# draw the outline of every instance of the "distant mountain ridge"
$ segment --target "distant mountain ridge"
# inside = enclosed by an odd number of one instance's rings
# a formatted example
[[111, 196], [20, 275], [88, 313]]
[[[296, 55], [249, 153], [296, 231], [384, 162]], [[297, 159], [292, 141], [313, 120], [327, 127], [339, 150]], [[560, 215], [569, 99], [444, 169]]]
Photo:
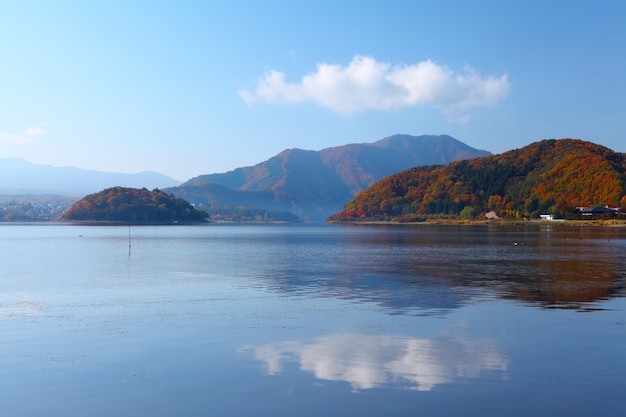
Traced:
[[58, 167], [31, 163], [21, 158], [0, 158], [0, 194], [55, 194], [77, 196], [79, 197], [106, 188], [117, 186], [152, 189], [157, 188], [164, 188], [178, 185], [182, 182], [156, 172], [142, 172], [134, 174], [116, 173], [82, 169], [75, 167]]
[[445, 164], [458, 160], [490, 155], [487, 151], [475, 149], [447, 135], [432, 135], [414, 136], [397, 134], [372, 143], [349, 144], [315, 151], [298, 149], [288, 149], [265, 161], [253, 166], [240, 168], [224, 173], [201, 175], [185, 182], [179, 186], [166, 190], [197, 205], [244, 205], [291, 212], [306, 220], [322, 220], [338, 210], [358, 192], [387, 176], [411, 167], [438, 164]]

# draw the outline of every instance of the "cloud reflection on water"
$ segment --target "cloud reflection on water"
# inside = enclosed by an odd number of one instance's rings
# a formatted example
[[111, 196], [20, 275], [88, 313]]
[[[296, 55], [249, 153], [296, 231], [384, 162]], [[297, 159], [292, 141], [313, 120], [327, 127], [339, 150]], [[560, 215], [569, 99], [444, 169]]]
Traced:
[[308, 343], [292, 340], [274, 342], [262, 345], [245, 347], [253, 351], [255, 358], [262, 362], [269, 375], [280, 374], [286, 362], [298, 362], [302, 371], [313, 373], [317, 379], [332, 381], [347, 381], [355, 391], [393, 385], [421, 391], [429, 391], [438, 385], [479, 377], [482, 372], [493, 371], [507, 372], [509, 360], [491, 341], [483, 339], [474, 339], [458, 336], [443, 335], [430, 338], [415, 338], [393, 335], [367, 335], [355, 333], [337, 333], [317, 338]]

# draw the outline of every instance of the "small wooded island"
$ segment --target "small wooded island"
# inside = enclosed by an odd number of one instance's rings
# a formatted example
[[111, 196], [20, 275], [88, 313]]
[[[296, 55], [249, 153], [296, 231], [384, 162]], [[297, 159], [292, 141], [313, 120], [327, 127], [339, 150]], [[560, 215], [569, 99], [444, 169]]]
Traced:
[[168, 224], [186, 222], [205, 222], [209, 214], [204, 211], [194, 208], [191, 204], [184, 200], [168, 194], [157, 189], [153, 190], [119, 187], [112, 187], [96, 193], [88, 195], [77, 202], [61, 216], [62, 220], [74, 221], [115, 222], [120, 222], [138, 224]]

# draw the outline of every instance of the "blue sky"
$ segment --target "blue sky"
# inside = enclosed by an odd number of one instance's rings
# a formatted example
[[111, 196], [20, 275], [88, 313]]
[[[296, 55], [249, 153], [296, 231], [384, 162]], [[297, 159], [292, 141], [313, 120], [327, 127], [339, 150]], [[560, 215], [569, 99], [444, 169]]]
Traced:
[[366, 1], [229, 1], [22, 1], [0, 1], [0, 157], [21, 157], [35, 163], [119, 172], [158, 171], [180, 180], [262, 162], [286, 148], [318, 149], [358, 142], [372, 142], [393, 134], [448, 134], [476, 148], [499, 153], [547, 138], [581, 138], [626, 153], [625, 127], [626, 3], [619, 1]]

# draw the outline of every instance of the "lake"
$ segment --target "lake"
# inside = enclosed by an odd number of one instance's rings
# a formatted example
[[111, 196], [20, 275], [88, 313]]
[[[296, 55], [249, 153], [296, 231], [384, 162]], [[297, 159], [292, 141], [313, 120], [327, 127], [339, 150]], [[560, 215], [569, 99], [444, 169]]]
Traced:
[[517, 226], [395, 225], [237, 225], [113, 227], [58, 224], [0, 224], [0, 407], [6, 416], [391, 416], [556, 416], [623, 416], [626, 409], [626, 228], [562, 226], [545, 222]]

